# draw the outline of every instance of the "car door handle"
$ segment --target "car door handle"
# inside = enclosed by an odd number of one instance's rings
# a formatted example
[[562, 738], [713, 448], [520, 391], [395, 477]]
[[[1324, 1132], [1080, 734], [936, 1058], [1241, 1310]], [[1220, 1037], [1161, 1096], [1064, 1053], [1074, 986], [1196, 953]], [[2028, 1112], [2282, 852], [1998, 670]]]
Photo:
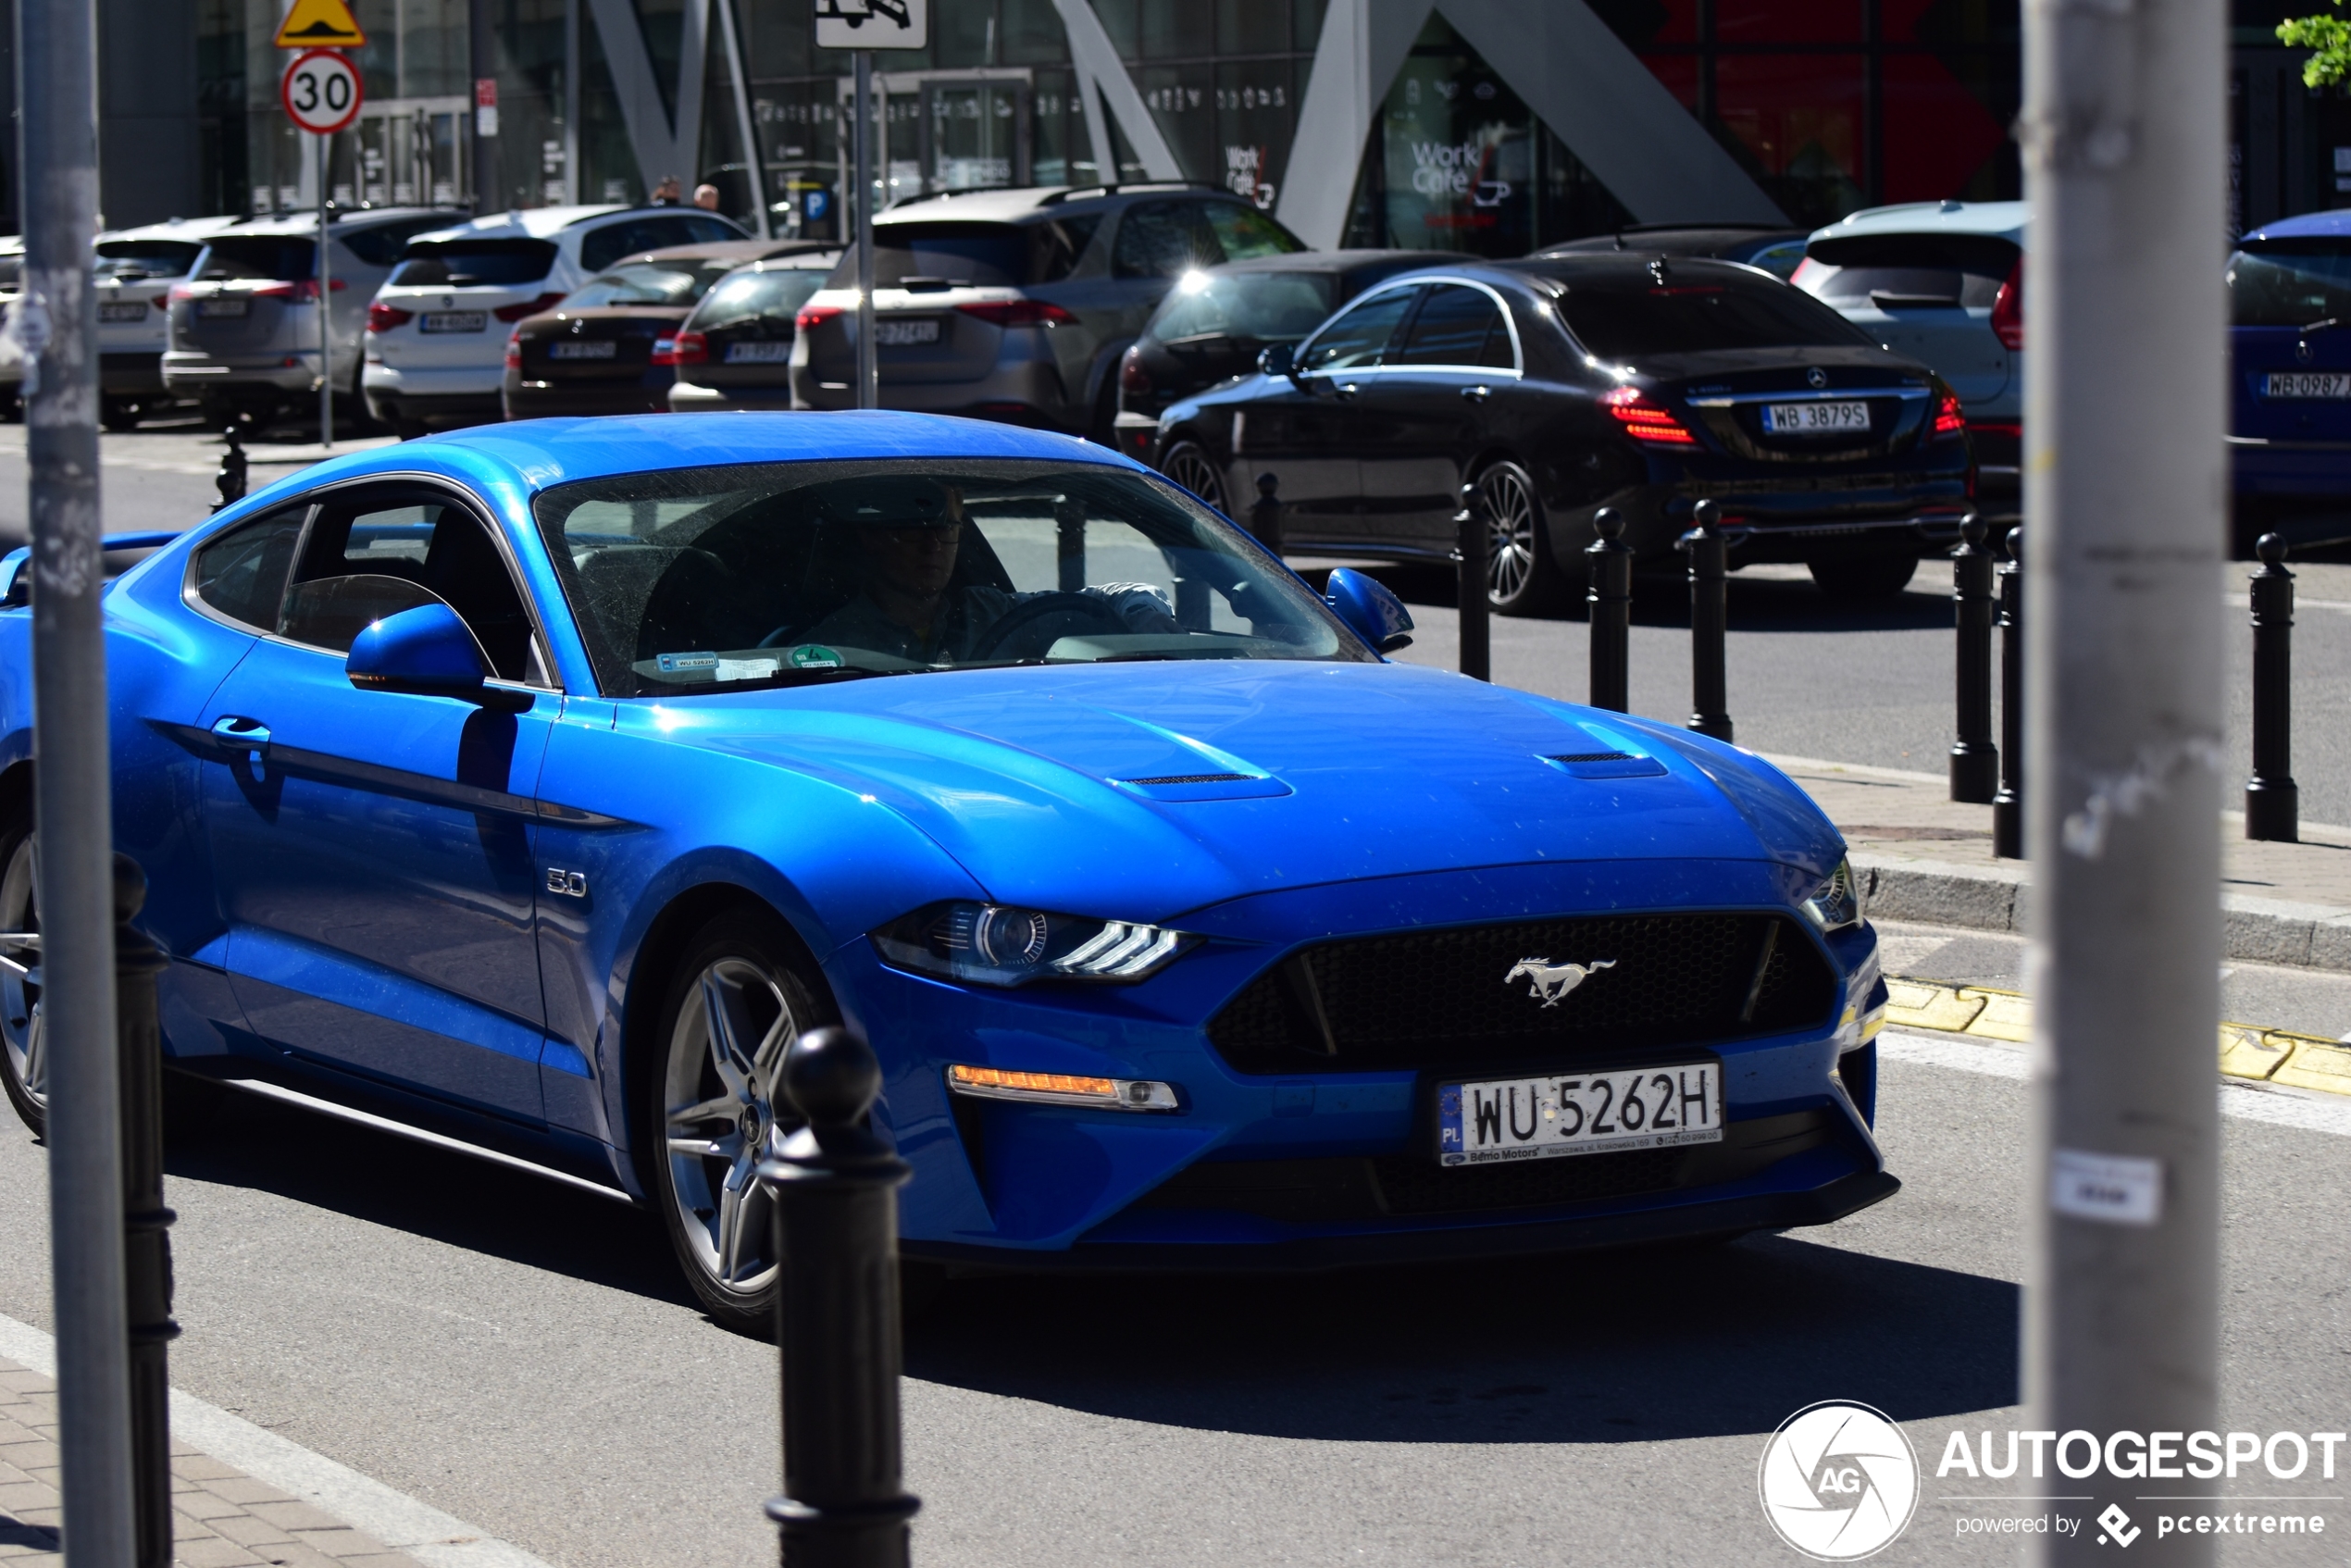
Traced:
[[1336, 390], [1337, 396], [1342, 400], [1352, 400], [1357, 396], [1360, 389], [1356, 383], [1345, 383], [1337, 386]]
[[1482, 404], [1490, 397], [1492, 389], [1486, 385], [1474, 385], [1462, 388], [1459, 394], [1466, 401]]
[[257, 720], [237, 716], [225, 716], [216, 720], [210, 730], [217, 739], [230, 743], [232, 749], [246, 751], [256, 756], [266, 753], [271, 740], [271, 731]]

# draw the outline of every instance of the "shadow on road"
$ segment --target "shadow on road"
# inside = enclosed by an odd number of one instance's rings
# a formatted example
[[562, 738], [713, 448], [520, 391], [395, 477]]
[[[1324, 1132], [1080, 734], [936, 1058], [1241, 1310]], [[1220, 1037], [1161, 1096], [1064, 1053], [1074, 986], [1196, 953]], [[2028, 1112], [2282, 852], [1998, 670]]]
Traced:
[[1770, 1432], [1799, 1407], [1827, 1398], [1862, 1400], [1905, 1421], [2003, 1407], [2018, 1400], [2020, 1290], [2005, 1281], [1869, 1256], [1793, 1238], [1764, 1237], [1714, 1249], [1591, 1254], [1545, 1261], [1289, 1278], [1003, 1276], [956, 1282], [907, 1338], [907, 1372], [931, 1381], [1157, 1425], [1308, 1439], [1484, 1443], [1633, 1441]]

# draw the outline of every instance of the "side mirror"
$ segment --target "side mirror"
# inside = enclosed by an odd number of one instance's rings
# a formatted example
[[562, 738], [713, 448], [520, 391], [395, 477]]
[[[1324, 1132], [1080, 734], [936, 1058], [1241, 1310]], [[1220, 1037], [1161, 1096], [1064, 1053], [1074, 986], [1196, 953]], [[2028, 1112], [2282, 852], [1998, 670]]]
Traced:
[[1268, 376], [1291, 376], [1295, 368], [1296, 345], [1285, 342], [1271, 344], [1263, 349], [1258, 357], [1258, 365], [1261, 372]]
[[357, 688], [482, 701], [489, 670], [472, 633], [454, 611], [445, 604], [434, 603], [405, 610], [370, 623], [355, 637], [346, 659], [347, 678]]
[[1384, 654], [1410, 646], [1414, 627], [1409, 612], [1396, 595], [1375, 579], [1350, 568], [1335, 568], [1328, 575], [1325, 602], [1337, 616], [1377, 652]]

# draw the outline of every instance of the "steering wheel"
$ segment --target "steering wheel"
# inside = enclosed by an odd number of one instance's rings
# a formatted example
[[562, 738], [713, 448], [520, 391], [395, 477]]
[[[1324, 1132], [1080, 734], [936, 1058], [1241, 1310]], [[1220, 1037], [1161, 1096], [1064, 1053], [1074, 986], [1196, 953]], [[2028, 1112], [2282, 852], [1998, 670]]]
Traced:
[[1112, 604], [1099, 597], [1074, 591], [1051, 591], [1016, 604], [976, 639], [968, 656], [975, 660], [1002, 656], [1007, 647], [1026, 642], [1033, 647], [1033, 655], [1040, 657], [1059, 638], [1086, 632], [1126, 633], [1131, 629]]

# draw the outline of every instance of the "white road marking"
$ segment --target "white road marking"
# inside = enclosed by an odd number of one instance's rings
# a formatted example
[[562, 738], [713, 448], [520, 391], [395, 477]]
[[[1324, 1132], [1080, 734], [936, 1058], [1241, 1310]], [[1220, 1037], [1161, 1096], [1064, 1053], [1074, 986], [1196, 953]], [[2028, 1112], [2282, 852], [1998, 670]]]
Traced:
[[[327, 1512], [430, 1568], [553, 1568], [547, 1562], [466, 1523], [180, 1389], [171, 1389], [171, 1433], [212, 1457]], [[0, 1354], [48, 1377], [56, 1375], [54, 1337], [32, 1326], [0, 1315]]]
[[[2219, 1083], [2220, 1109], [2224, 1116], [2351, 1138], [2351, 1099], [2223, 1077]], [[1882, 1056], [1890, 1059], [2023, 1081], [2030, 1076], [2030, 1060], [2024, 1049], [2004, 1044], [1981, 1043], [1947, 1036], [1917, 1032], [1888, 1030], [1877, 1037]]]

